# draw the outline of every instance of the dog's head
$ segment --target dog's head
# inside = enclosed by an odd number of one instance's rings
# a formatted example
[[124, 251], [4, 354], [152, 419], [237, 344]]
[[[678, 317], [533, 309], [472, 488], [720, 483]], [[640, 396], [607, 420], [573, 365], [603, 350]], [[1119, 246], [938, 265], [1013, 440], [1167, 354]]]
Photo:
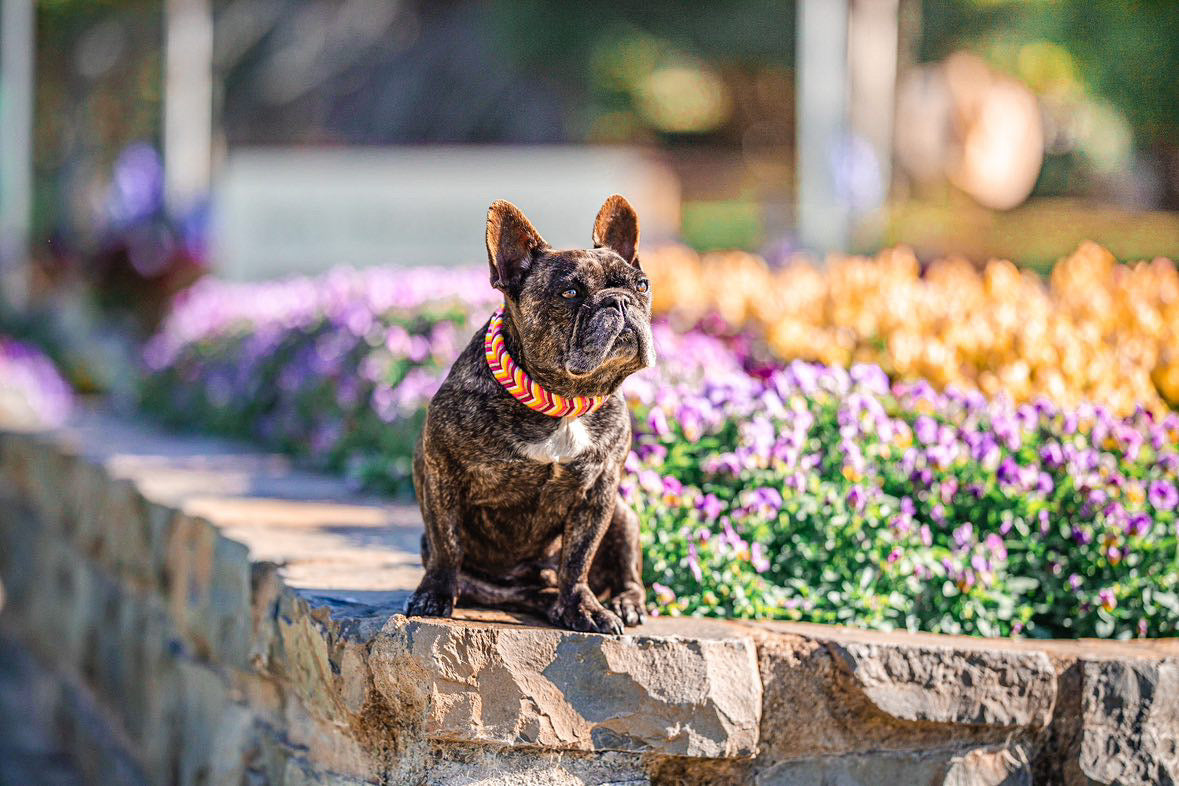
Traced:
[[604, 203], [593, 225], [591, 250], [552, 250], [517, 206], [502, 200], [492, 204], [488, 213], [486, 237], [492, 286], [504, 292], [506, 305], [505, 320], [516, 359], [541, 386], [562, 395], [598, 395], [613, 392], [629, 374], [654, 364], [650, 283], [640, 268], [637, 252], [639, 230], [637, 214], [624, 198], [614, 194]]

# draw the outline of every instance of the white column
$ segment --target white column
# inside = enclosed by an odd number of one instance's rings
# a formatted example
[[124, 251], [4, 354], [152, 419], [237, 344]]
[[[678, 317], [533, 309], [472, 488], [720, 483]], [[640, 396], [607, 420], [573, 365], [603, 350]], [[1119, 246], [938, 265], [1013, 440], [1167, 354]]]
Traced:
[[166, 205], [173, 214], [182, 212], [207, 193], [210, 184], [212, 149], [212, 86], [213, 20], [209, 0], [165, 0], [165, 75], [163, 149]]
[[850, 121], [852, 130], [870, 144], [879, 164], [882, 183], [886, 189], [891, 181], [891, 172], [898, 51], [899, 0], [853, 0], [849, 25], [848, 55], [850, 66], [850, 86], [851, 96]]
[[35, 12], [33, 0], [0, 0], [0, 295], [15, 305], [22, 305], [28, 297], [28, 261], [32, 195], [33, 65], [35, 41]]
[[838, 196], [835, 180], [834, 159], [847, 131], [848, 81], [847, 39], [848, 33], [848, 0], [797, 0], [796, 80], [797, 84], [796, 120], [797, 136], [797, 219], [799, 241], [803, 247], [822, 253], [847, 249], [850, 230], [850, 207]]

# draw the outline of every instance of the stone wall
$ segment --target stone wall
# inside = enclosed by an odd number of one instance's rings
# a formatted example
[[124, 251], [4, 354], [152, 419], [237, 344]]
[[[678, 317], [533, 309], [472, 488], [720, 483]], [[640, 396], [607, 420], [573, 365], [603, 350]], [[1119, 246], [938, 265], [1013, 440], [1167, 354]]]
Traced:
[[170, 435], [109, 416], [91, 415], [55, 434], [0, 432], [0, 575], [7, 588], [0, 645], [29, 653], [43, 675], [35, 708], [94, 783], [259, 784], [577, 784], [636, 783], [880, 784], [1173, 783], [1179, 776], [1179, 646], [1174, 642], [1041, 642], [873, 633], [824, 626], [657, 619], [620, 638], [570, 633], [504, 614], [469, 610], [453, 621], [408, 619], [398, 613], [417, 578], [420, 524], [413, 506], [359, 497], [337, 480], [292, 469], [284, 459], [220, 441]]

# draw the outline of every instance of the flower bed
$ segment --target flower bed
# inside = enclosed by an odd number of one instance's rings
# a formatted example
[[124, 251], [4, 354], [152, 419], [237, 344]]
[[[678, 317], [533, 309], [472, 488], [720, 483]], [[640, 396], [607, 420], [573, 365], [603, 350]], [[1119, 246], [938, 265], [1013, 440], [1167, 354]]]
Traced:
[[[314, 466], [344, 472], [360, 486], [393, 493], [409, 492], [411, 455], [427, 404], [462, 348], [500, 299], [487, 285], [485, 271], [420, 268], [407, 270], [336, 271], [324, 277], [249, 284], [205, 279], [179, 298], [161, 332], [147, 344], [142, 404], [172, 426], [197, 426], [253, 440], [302, 457]], [[703, 334], [675, 335], [664, 325], [654, 329], [661, 368], [645, 375], [666, 382], [700, 380], [708, 369], [723, 373], [741, 372], [740, 357]]]
[[229, 283], [207, 277], [178, 298], [162, 329], [144, 348], [148, 370], [143, 387], [142, 405], [173, 425], [199, 425], [219, 432], [249, 438], [304, 458], [313, 465], [345, 473], [360, 485], [396, 493], [408, 491], [412, 450], [426, 405], [469, 336], [496, 301], [481, 271], [425, 269], [338, 271], [319, 278], [300, 277], [265, 283]]
[[[758, 366], [742, 338], [725, 342], [698, 332], [679, 334], [660, 324], [656, 330], [659, 366], [629, 380], [624, 390], [635, 416], [636, 442], [624, 488], [643, 518], [647, 582], [659, 613], [782, 618], [987, 635], [1118, 636], [1173, 634], [1179, 621], [1176, 485], [1179, 481], [1179, 417], [1140, 410], [1124, 420], [1091, 405], [1062, 410], [1044, 401], [1023, 405], [961, 392], [938, 393], [926, 383], [892, 385], [879, 367]], [[263, 284], [229, 284], [208, 279], [186, 294], [148, 350], [143, 405], [171, 422], [252, 437], [385, 491], [406, 491], [411, 451], [426, 403], [460, 349], [496, 302], [481, 270], [336, 272], [325, 277]]]
[[647, 582], [664, 613], [777, 618], [981, 635], [1090, 636], [1174, 635], [1179, 618], [1176, 508], [1179, 503], [1179, 415], [1158, 420], [1144, 410], [1121, 420], [1100, 406], [1064, 411], [1044, 401], [1019, 406], [969, 393], [935, 391], [926, 383], [891, 385], [878, 367], [858, 364], [849, 371], [798, 362], [761, 380], [748, 376], [630, 392], [637, 433], [624, 490], [640, 512], [644, 525]]
[[59, 425], [67, 418], [73, 404], [73, 393], [50, 359], [38, 350], [22, 342], [0, 335], [0, 419], [8, 423], [44, 427]]
[[894, 379], [927, 380], [940, 389], [953, 385], [994, 396], [1004, 392], [1022, 403], [1044, 395], [1060, 405], [1076, 406], [1086, 400], [1107, 405], [1119, 414], [1130, 414], [1139, 404], [1158, 412], [1179, 404], [1179, 274], [1169, 259], [1124, 266], [1098, 245], [1086, 244], [1056, 266], [1046, 282], [1033, 272], [1020, 271], [1008, 262], [991, 262], [981, 270], [962, 260], [937, 261], [923, 271], [912, 253], [900, 249], [883, 251], [875, 258], [831, 257], [823, 268], [799, 262], [774, 271], [759, 257], [735, 251], [701, 256], [685, 249], [669, 248], [644, 255], [644, 266], [651, 275], [657, 308], [682, 326], [718, 320], [734, 330], [749, 329], [761, 334], [775, 355], [787, 361], [802, 359], [846, 367], [857, 362], [877, 363]]

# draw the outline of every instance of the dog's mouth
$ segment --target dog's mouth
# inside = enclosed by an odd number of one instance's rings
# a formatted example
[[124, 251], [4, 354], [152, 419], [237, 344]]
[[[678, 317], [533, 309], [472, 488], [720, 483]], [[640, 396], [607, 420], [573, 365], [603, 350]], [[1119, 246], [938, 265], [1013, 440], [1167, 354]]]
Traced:
[[651, 339], [649, 330], [644, 331], [627, 321], [622, 330], [615, 339], [609, 355], [624, 359], [633, 359], [639, 361], [642, 367], [648, 367], [654, 363], [653, 349], [650, 345]]
[[606, 365], [636, 363], [640, 369], [654, 363], [654, 354], [650, 329], [633, 318], [631, 314], [619, 315], [616, 310], [610, 316], [592, 320], [591, 324], [581, 331], [583, 341], [573, 347], [566, 363], [566, 371], [576, 379], [591, 375]]
[[612, 354], [616, 354], [637, 353], [639, 346], [639, 339], [634, 327], [627, 323], [619, 334], [615, 338], [611, 350]]

